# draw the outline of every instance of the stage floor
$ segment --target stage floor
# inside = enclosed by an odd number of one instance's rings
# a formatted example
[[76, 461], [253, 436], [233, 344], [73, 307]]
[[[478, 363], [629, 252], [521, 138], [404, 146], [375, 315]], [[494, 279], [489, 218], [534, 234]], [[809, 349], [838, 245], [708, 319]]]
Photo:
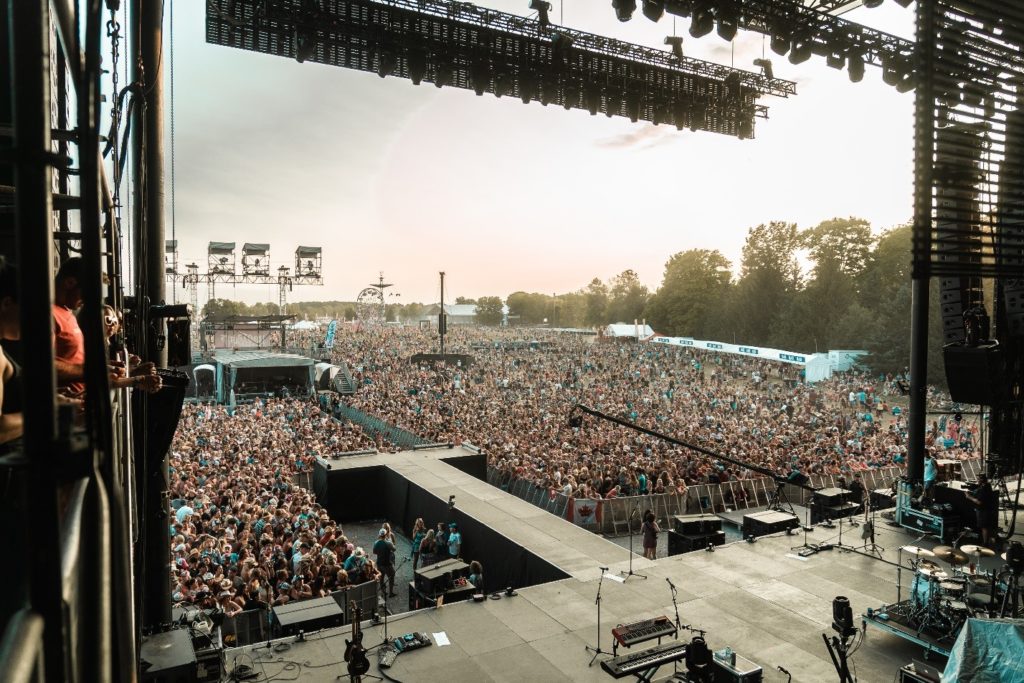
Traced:
[[[717, 548], [650, 561], [635, 555], [632, 568], [649, 578], [630, 577], [625, 583], [602, 579], [600, 646], [610, 651], [612, 627], [661, 615], [675, 617], [667, 577], [677, 586], [680, 621], [706, 631], [708, 645], [715, 650], [728, 647], [763, 667], [765, 681], [787, 681], [777, 666], [788, 668], [795, 681], [821, 682], [838, 679], [821, 636], [831, 633], [832, 599], [839, 594], [850, 598], [859, 626], [861, 613], [897, 601], [897, 549], [913, 542], [928, 548], [940, 544], [890, 526], [878, 516], [876, 537], [886, 561], [836, 547], [804, 558], [791, 548], [803, 543], [803, 532], [763, 537], [753, 544], [740, 541]], [[615, 575], [629, 568], [628, 550], [527, 504], [430, 457], [398, 457], [385, 463], [443, 499], [456, 491], [460, 508], [563, 569], [571, 578], [518, 590], [518, 596], [449, 605], [400, 615], [387, 624], [390, 638], [409, 632], [445, 633], [451, 645], [434, 645], [400, 655], [387, 675], [398, 681], [612, 681], [584, 648], [598, 639], [596, 596], [603, 566]], [[347, 674], [343, 658], [348, 627], [311, 634], [303, 643], [284, 638], [271, 649], [242, 648], [226, 651], [227, 672], [243, 662], [270, 678], [328, 682]], [[892, 681], [899, 667], [923, 656], [922, 648], [890, 633], [869, 628], [863, 645], [851, 658], [860, 682]], [[808, 535], [809, 543], [838, 543], [838, 528], [815, 527]], [[368, 648], [383, 641], [383, 625], [364, 624], [364, 643]], [[859, 529], [845, 529], [843, 541], [861, 544]], [[913, 576], [904, 569], [901, 596], [906, 599]], [[375, 655], [370, 653], [371, 674], [380, 675]], [[669, 678], [673, 668], [667, 665], [654, 680]]]

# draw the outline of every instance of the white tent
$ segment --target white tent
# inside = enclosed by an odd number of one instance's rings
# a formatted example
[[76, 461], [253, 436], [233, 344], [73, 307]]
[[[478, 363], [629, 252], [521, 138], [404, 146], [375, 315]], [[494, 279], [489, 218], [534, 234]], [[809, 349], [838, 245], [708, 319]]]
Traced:
[[295, 330], [317, 330], [320, 328], [319, 324], [313, 321], [304, 320], [296, 323], [291, 326], [290, 329]]
[[605, 328], [605, 336], [612, 337], [630, 337], [644, 339], [648, 338], [654, 335], [654, 331], [649, 325], [643, 324], [616, 323], [610, 324]]
[[807, 360], [805, 367], [805, 382], [810, 384], [830, 378], [832, 374], [832, 363], [827, 353], [818, 353], [810, 356]]

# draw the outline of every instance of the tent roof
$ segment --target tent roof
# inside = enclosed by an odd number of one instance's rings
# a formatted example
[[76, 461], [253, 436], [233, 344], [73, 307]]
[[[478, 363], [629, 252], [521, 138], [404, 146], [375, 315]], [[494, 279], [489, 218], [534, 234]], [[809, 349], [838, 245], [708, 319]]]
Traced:
[[269, 243], [245, 243], [243, 246], [243, 253], [254, 255], [263, 255], [267, 253], [270, 247]]
[[208, 254], [229, 254], [234, 252], [235, 246], [235, 242], [216, 242], [210, 241], [208, 247]]
[[235, 368], [250, 367], [292, 367], [313, 366], [314, 362], [312, 359], [296, 355], [257, 351], [233, 351], [229, 352], [217, 352], [214, 359], [220, 364]]
[[632, 337], [636, 336], [638, 331], [641, 338], [649, 337], [654, 335], [654, 331], [649, 325], [641, 324], [616, 323], [607, 325], [605, 333], [609, 336], [622, 337]]
[[298, 246], [296, 250], [296, 255], [304, 258], [309, 257], [313, 257], [317, 256], [321, 253], [322, 249], [321, 247]]

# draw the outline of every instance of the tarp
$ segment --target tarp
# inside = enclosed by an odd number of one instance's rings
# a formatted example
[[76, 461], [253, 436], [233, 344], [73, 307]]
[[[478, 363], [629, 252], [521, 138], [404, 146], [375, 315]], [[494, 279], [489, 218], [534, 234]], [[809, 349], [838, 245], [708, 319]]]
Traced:
[[243, 254], [250, 255], [265, 255], [269, 251], [270, 243], [245, 243], [242, 248]]
[[208, 254], [230, 254], [234, 252], [235, 248], [235, 242], [214, 242], [210, 241], [208, 247]]
[[322, 247], [317, 247], [299, 246], [296, 250], [296, 256], [303, 258], [309, 258], [318, 256], [322, 252]]
[[966, 622], [954, 644], [941, 679], [943, 683], [1017, 683], [1024, 680], [1024, 658], [1020, 657], [1024, 649], [1024, 620], [1014, 619], [971, 619]]

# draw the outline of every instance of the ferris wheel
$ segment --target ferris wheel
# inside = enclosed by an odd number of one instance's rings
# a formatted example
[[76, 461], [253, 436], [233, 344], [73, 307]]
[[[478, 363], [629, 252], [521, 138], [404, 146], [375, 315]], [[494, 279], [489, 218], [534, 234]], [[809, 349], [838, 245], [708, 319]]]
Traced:
[[392, 285], [384, 282], [383, 273], [380, 273], [379, 281], [361, 290], [356, 301], [356, 307], [358, 320], [365, 327], [383, 325], [386, 321], [386, 310], [384, 290]]

